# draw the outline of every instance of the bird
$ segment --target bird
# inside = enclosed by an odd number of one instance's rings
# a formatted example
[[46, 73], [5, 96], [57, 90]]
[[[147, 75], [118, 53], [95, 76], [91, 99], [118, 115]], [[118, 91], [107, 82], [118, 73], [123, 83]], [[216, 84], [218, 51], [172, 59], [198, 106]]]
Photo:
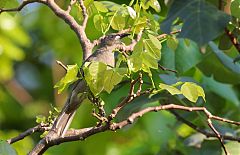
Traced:
[[[83, 101], [85, 99], [88, 97], [88, 93], [90, 90], [85, 80], [84, 79], [80, 79], [73, 84], [73, 88], [68, 97], [65, 104], [57, 118], [55, 120], [51, 129], [48, 133], [52, 132], [58, 136], [64, 137], [65, 134], [69, 127], [76, 112], [76, 111]], [[122, 45], [121, 39], [131, 34], [125, 33], [119, 34], [113, 33], [106, 36], [101, 39], [98, 47], [93, 54], [88, 57], [83, 64], [83, 65], [87, 62], [101, 62], [106, 64], [109, 66], [114, 67], [115, 65], [115, 59], [113, 50], [114, 51], [121, 43]], [[49, 134], [47, 135], [51, 136], [53, 135]]]

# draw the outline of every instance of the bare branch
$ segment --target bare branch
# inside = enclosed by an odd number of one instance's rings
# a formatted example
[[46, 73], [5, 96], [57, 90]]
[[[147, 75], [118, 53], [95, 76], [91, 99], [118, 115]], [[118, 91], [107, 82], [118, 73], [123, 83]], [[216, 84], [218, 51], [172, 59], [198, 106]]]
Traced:
[[44, 124], [40, 124], [36, 126], [27, 130], [15, 137], [7, 140], [7, 143], [11, 144], [21, 140], [30, 135], [36, 132], [42, 132], [50, 130], [50, 129], [49, 125]]
[[[162, 34], [156, 37], [159, 39], [163, 39], [169, 35], [170, 34]], [[169, 33], [172, 34], [170, 35], [176, 34], [182, 31], [180, 30], [176, 30]]]
[[61, 61], [60, 61], [56, 60], [56, 63], [62, 67], [66, 72], [67, 70], [66, 64], [65, 66]]
[[[215, 133], [206, 131], [206, 130], [200, 128], [195, 125], [189, 121], [188, 121], [183, 117], [178, 114], [178, 113], [173, 110], [169, 110], [178, 120], [184, 123], [193, 129], [200, 133], [201, 133], [207, 137], [217, 137]], [[240, 142], [240, 136], [239, 138], [237, 137], [226, 135], [221, 135], [223, 139], [228, 140], [236, 141]]]
[[175, 70], [173, 70], [165, 67], [159, 64], [158, 63], [158, 67], [164, 71], [169, 71], [175, 73], [179, 73]]
[[23, 0], [23, 1], [18, 7], [14, 8], [8, 8], [10, 9], [6, 8], [0, 8], [0, 14], [3, 12], [12, 12], [21, 11], [26, 5], [37, 2], [39, 3], [43, 3], [47, 1], [45, 0]]

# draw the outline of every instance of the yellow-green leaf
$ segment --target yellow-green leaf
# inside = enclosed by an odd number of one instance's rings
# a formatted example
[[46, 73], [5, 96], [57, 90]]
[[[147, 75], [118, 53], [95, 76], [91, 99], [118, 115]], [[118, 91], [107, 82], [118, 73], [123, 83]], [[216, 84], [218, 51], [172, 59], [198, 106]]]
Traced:
[[108, 11], [107, 7], [100, 2], [96, 1], [94, 1], [94, 4], [98, 11], [103, 12], [108, 12]]
[[190, 82], [186, 82], [182, 85], [181, 90], [182, 94], [190, 101], [192, 102], [196, 102], [198, 98], [199, 97], [201, 96], [204, 100], [205, 102], [205, 94], [203, 89], [199, 86], [194, 83]]
[[121, 82], [122, 78], [122, 76], [118, 73], [113, 71], [115, 70], [111, 69], [110, 70], [106, 70], [104, 76], [104, 91], [105, 89], [108, 93], [112, 93], [111, 92], [115, 85], [116, 85]]
[[182, 92], [176, 88], [170, 85], [165, 84], [161, 83], [160, 83], [159, 87], [162, 89], [164, 89], [168, 91], [169, 93], [173, 95], [178, 94], [182, 94]]
[[72, 83], [79, 79], [77, 76], [79, 69], [80, 68], [76, 65], [68, 65], [67, 68], [67, 72], [65, 76], [54, 86], [54, 88], [58, 88], [58, 93], [60, 93], [64, 90]]

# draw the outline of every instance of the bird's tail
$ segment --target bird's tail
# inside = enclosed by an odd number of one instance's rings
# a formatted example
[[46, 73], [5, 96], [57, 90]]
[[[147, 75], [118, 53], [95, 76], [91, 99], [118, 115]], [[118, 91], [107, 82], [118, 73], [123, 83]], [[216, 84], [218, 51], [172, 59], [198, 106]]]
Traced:
[[62, 137], [66, 134], [65, 133], [69, 127], [76, 112], [78, 108], [86, 97], [87, 97], [87, 89], [85, 81], [81, 80], [83, 81], [77, 81], [65, 104], [61, 112], [54, 122], [54, 123], [51, 130], [49, 131], [54, 131], [57, 135]]

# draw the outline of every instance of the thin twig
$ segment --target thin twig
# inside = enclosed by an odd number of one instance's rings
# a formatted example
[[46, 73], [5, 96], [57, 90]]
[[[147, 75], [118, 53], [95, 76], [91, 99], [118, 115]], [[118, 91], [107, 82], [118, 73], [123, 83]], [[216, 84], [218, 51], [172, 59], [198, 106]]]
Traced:
[[30, 135], [36, 132], [42, 132], [50, 130], [50, 129], [49, 125], [41, 124], [38, 125], [32, 128], [30, 128], [17, 136], [13, 138], [7, 140], [7, 143], [11, 144], [21, 140]]
[[65, 66], [61, 61], [60, 61], [56, 60], [56, 63], [62, 67], [66, 72], [67, 70], [66, 64]]
[[0, 14], [3, 12], [12, 12], [21, 11], [26, 5], [37, 2], [39, 3], [43, 3], [47, 1], [45, 0], [23, 0], [23, 1], [18, 7], [14, 8], [8, 8], [10, 9], [6, 8], [0, 8]]
[[175, 73], [179, 73], [175, 70], [169, 69], [159, 64], [158, 63], [158, 67], [164, 71], [169, 71]]
[[[207, 137], [217, 137], [215, 133], [206, 131], [206, 130], [200, 128], [194, 124], [187, 120], [176, 112], [177, 111], [171, 110], [169, 110], [177, 119], [187, 125], [191, 128], [195, 130], [200, 133], [201, 133]], [[231, 140], [240, 142], [240, 137], [238, 138], [234, 136], [224, 135], [220, 135], [224, 138], [223, 139], [227, 140]]]
[[[169, 35], [169, 34], [162, 34], [156, 37], [159, 39], [163, 39]], [[171, 32], [170, 33], [170, 35], [176, 34], [182, 31], [180, 30], [176, 30]]]
[[212, 123], [210, 118], [207, 119], [208, 125], [216, 135], [219, 140], [219, 142], [220, 142], [223, 149], [226, 155], [230, 155], [229, 154], [225, 146], [221, 135], [215, 128]]

